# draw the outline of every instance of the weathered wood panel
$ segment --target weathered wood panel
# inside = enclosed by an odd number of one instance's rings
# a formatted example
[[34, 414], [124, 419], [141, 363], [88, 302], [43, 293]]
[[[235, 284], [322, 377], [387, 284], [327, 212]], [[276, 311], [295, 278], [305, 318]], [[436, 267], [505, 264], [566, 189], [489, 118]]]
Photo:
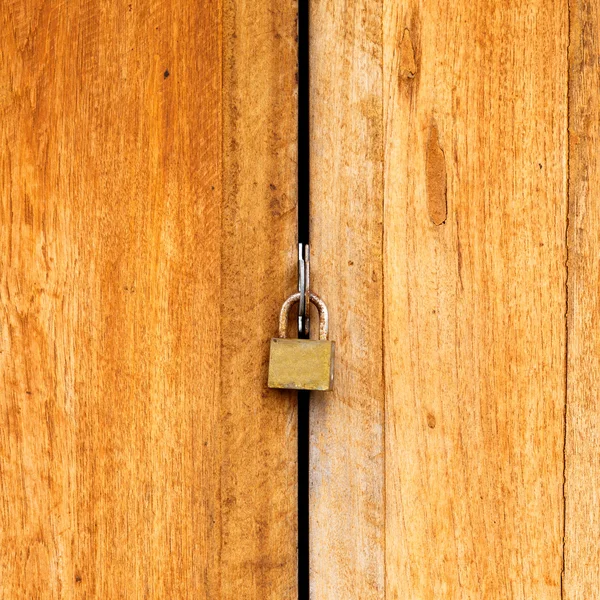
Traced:
[[27, 0], [2, 5], [1, 96], [1, 339], [0, 596], [4, 598], [214, 598], [219, 592], [220, 509], [219, 376], [220, 364], [221, 144], [219, 3], [94, 2], [53, 4]]
[[565, 2], [521, 2], [384, 0], [384, 58], [385, 182], [384, 241], [386, 428], [386, 549], [387, 599], [558, 599], [561, 595], [563, 512], [563, 432], [565, 396], [566, 152], [568, 8]]
[[569, 88], [569, 217], [568, 240], [568, 382], [565, 463], [565, 553], [564, 598], [568, 600], [585, 600], [596, 597], [600, 588], [600, 498], [598, 492], [600, 477], [600, 407], [599, 403], [600, 369], [599, 299], [600, 281], [600, 205], [598, 201], [600, 186], [600, 123], [600, 70], [598, 59], [600, 44], [600, 5], [594, 0], [587, 1], [571, 0], [570, 5]]
[[221, 200], [220, 67], [219, 6], [215, 3], [198, 10], [194, 3], [89, 3], [78, 5], [24, 1], [3, 5], [1, 127], [2, 151], [2, 295], [1, 494], [0, 589], [3, 598], [215, 597], [219, 584], [219, 377], [220, 361], [219, 276]]
[[311, 427], [311, 597], [328, 600], [349, 599], [372, 600], [384, 598], [384, 456], [383, 452], [382, 273], [383, 148], [382, 143], [382, 2], [370, 0], [335, 1], [313, 0], [311, 14], [311, 99], [312, 121], [311, 175], [312, 204], [311, 241], [311, 287], [329, 304], [331, 315], [331, 337], [336, 343], [336, 368], [334, 392], [312, 394]]
[[[275, 332], [279, 305], [295, 285], [296, 6], [274, 1], [66, 3], [50, 6], [35, 0], [16, 0], [0, 7], [0, 598], [296, 598], [296, 395], [265, 389], [268, 340]], [[313, 0], [312, 284], [330, 305], [337, 356], [335, 393], [312, 396], [312, 591], [314, 598], [374, 598], [555, 599], [587, 600], [597, 594], [599, 550], [597, 386], [600, 350], [596, 326], [600, 208], [596, 208], [598, 124], [598, 9], [594, 0], [514, 1]], [[571, 140], [567, 162], [567, 105]]]
[[224, 187], [222, 279], [222, 446], [223, 450], [222, 485], [223, 518], [222, 585], [224, 599], [289, 600], [297, 598], [296, 505], [296, 393], [266, 389], [270, 338], [277, 334], [278, 311], [286, 296], [296, 290], [296, 56], [296, 11], [293, 4], [271, 0], [226, 0], [224, 7]]
[[[0, 428], [0, 598], [292, 598], [295, 587], [295, 482], [293, 401], [284, 395], [264, 393], [268, 339], [275, 330], [280, 291], [293, 285], [295, 226], [294, 209], [294, 11], [266, 3], [227, 2], [223, 13], [219, 2], [63, 3], [56, 6], [25, 0], [2, 6], [0, 113], [1, 233]], [[223, 69], [221, 40], [224, 28], [228, 35]]]

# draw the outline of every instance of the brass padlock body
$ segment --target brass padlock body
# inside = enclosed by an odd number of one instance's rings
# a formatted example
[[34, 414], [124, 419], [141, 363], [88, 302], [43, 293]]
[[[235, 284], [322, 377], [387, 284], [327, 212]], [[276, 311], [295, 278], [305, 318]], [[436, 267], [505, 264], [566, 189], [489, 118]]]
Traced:
[[309, 299], [319, 310], [319, 340], [301, 339], [288, 339], [286, 333], [290, 306], [300, 300], [300, 293], [293, 294], [283, 304], [280, 312], [279, 323], [279, 337], [271, 339], [268, 383], [268, 387], [284, 389], [329, 391], [333, 386], [334, 360], [335, 343], [328, 340], [328, 332], [329, 324], [327, 307], [319, 297], [310, 291]]
[[272, 338], [271, 343], [268, 382], [268, 387], [286, 389], [327, 391], [332, 389], [333, 381], [335, 343], [327, 340]]

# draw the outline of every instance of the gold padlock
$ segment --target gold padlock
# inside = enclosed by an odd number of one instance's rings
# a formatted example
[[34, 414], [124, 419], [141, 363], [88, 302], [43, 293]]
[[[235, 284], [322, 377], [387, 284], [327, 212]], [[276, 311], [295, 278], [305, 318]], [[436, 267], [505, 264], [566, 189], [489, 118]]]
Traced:
[[271, 339], [268, 384], [270, 388], [292, 389], [299, 390], [331, 390], [333, 386], [335, 343], [328, 340], [328, 333], [329, 323], [327, 306], [315, 293], [309, 292], [310, 301], [317, 307], [319, 314], [319, 340], [301, 339], [287, 339], [288, 316], [291, 306], [300, 300], [300, 293], [296, 293], [289, 297], [283, 304], [280, 312], [278, 337]]

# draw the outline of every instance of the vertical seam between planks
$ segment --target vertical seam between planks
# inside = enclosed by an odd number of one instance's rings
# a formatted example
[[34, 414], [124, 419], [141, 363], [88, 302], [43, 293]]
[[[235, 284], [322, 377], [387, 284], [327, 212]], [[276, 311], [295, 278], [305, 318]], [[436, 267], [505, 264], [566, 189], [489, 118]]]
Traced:
[[566, 184], [565, 188], [566, 202], [565, 235], [565, 351], [563, 429], [563, 480], [562, 484], [563, 506], [562, 533], [562, 565], [560, 579], [560, 594], [561, 600], [565, 600], [565, 583], [566, 557], [567, 493], [566, 489], [567, 479], [567, 438], [568, 416], [568, 402], [569, 398], [568, 385], [569, 361], [569, 245], [570, 223], [570, 193], [571, 187], [570, 180], [571, 136], [570, 132], [571, 112], [570, 100], [571, 80], [571, 0], [567, 0], [567, 39], [566, 78], [566, 126], [567, 130], [566, 141]]
[[385, 90], [386, 65], [385, 60], [385, 34], [384, 30], [385, 12], [385, 0], [382, 0], [381, 5], [380, 33], [381, 53], [381, 121], [382, 125], [381, 138], [381, 155], [382, 159], [381, 170], [381, 250], [380, 254], [381, 260], [381, 330], [382, 358], [381, 367], [382, 371], [383, 429], [382, 433], [383, 455], [383, 580], [383, 599], [387, 600], [387, 398], [386, 375], [386, 345], [385, 341], [386, 327], [386, 263], [384, 259], [386, 242], [385, 234], [386, 166], [386, 147], [387, 143], [384, 94]]
[[219, 489], [219, 526], [218, 589], [219, 600], [223, 599], [223, 571], [222, 567], [223, 551], [223, 480], [223, 457], [224, 459], [222, 428], [223, 386], [223, 313], [224, 271], [223, 267], [224, 247], [224, 215], [226, 200], [226, 179], [225, 175], [226, 155], [225, 141], [226, 135], [226, 104], [228, 98], [225, 91], [227, 74], [226, 69], [227, 55], [225, 41], [225, 32], [227, 28], [225, 23], [226, 15], [230, 14], [231, 8], [225, 6], [229, 0], [220, 0], [219, 7], [219, 54], [221, 62], [220, 69], [221, 73], [220, 90], [221, 99], [220, 106], [220, 146], [221, 154], [220, 159], [221, 167], [219, 176], [221, 188], [220, 225], [220, 246], [219, 267], [220, 271], [219, 290], [219, 302], [220, 306], [219, 317], [220, 324], [219, 329], [219, 371], [218, 418], [218, 424], [220, 431], [219, 438], [219, 475], [218, 479]]

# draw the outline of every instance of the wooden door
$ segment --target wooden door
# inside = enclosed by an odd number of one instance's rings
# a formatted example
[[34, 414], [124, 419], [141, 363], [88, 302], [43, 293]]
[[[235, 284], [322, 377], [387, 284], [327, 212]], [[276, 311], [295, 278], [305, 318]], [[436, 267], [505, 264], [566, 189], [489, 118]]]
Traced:
[[[138, 598], [288, 600], [296, 599], [296, 395], [265, 388], [269, 338], [275, 333], [279, 304], [296, 286], [296, 3], [277, 0], [229, 0], [47, 3], [40, 0], [8, 0], [0, 4], [0, 599]], [[596, 0], [453, 0], [311, 0], [312, 34], [312, 286], [328, 303], [337, 354], [335, 392], [314, 394], [311, 411], [311, 587], [314, 600], [594, 600], [600, 587], [598, 373], [600, 362], [598, 259], [599, 38], [600, 8]]]

